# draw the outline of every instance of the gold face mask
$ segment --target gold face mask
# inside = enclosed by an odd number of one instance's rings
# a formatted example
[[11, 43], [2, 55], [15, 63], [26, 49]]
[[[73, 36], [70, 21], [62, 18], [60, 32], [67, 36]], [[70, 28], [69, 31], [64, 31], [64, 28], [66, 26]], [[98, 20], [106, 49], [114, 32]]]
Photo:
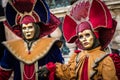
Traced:
[[84, 48], [85, 49], [90, 49], [93, 45], [94, 41], [94, 37], [92, 31], [90, 30], [84, 30], [83, 32], [79, 32], [78, 34], [79, 40], [82, 45]]
[[25, 38], [25, 39], [29, 40], [33, 38], [35, 33], [35, 29], [33, 23], [30, 23], [26, 24], [22, 24], [22, 32]]

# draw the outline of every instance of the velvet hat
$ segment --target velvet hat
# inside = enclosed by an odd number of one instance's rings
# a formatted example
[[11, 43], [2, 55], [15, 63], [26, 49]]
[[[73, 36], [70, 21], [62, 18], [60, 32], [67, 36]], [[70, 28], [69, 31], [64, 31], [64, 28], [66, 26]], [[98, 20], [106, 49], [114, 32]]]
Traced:
[[21, 30], [21, 24], [34, 23], [38, 24], [40, 27], [40, 37], [46, 36], [47, 35], [54, 31], [59, 25], [60, 24], [60, 20], [55, 16], [51, 13], [50, 14], [49, 8], [46, 2], [44, 1], [46, 0], [9, 0], [9, 2], [8, 2], [6, 7], [5, 10], [6, 22], [5, 20], [4, 24], [17, 35], [21, 37], [22, 36], [21, 33], [22, 35]]
[[[99, 40], [102, 47], [102, 49], [106, 48], [107, 46], [110, 42], [114, 34], [116, 27], [117, 22], [114, 20], [113, 20], [109, 10], [106, 5], [102, 1], [98, 0], [80, 0], [73, 4], [68, 13], [65, 17], [64, 19], [63, 26], [63, 32], [65, 39], [68, 43], [72, 43], [76, 42], [77, 38], [78, 40], [77, 34], [78, 30], [82, 30], [82, 29], [84, 30], [89, 28], [87, 27], [86, 26], [90, 25], [91, 29], [94, 33], [95, 35]], [[78, 25], [83, 25], [81, 26]]]

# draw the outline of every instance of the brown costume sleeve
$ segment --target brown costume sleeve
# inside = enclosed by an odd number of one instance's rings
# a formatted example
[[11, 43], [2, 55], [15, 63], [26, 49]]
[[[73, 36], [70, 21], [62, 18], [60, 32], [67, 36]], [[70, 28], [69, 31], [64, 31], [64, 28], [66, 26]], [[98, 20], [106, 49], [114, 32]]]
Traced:
[[76, 62], [75, 58], [76, 60], [76, 55], [78, 54], [74, 53], [71, 57], [68, 63], [69, 64], [66, 64], [56, 63], [56, 76], [63, 80], [75, 80], [76, 75], [75, 72], [75, 66]]
[[102, 72], [103, 80], [118, 80], [116, 74], [116, 72], [114, 64], [111, 58], [109, 56], [105, 58], [103, 62], [103, 65], [102, 68], [103, 66], [102, 70], [103, 68]]

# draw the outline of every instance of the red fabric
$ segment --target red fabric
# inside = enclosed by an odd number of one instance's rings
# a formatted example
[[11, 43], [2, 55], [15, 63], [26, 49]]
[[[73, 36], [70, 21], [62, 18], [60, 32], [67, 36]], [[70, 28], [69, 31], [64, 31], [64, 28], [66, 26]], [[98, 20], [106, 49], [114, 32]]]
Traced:
[[118, 54], [114, 53], [113, 53], [109, 55], [113, 60], [113, 61], [115, 65], [116, 70], [116, 74], [118, 78], [118, 80], [120, 80], [120, 56]]
[[83, 17], [84, 19], [88, 17], [88, 13], [90, 5], [89, 1], [82, 1], [82, 2], [78, 4], [70, 11], [70, 15], [74, 17], [74, 19], [79, 21], [82, 20]]
[[[112, 17], [109, 10], [105, 4], [100, 0], [92, 0], [92, 2], [88, 1], [89, 2], [80, 1], [76, 4], [72, 6], [72, 8], [70, 12], [70, 14], [66, 15], [64, 20], [63, 27], [64, 36], [67, 42], [72, 43], [76, 41], [77, 39], [76, 34], [77, 36], [76, 29], [77, 31], [76, 25], [79, 24], [82, 22], [86, 21], [89, 22], [92, 28], [92, 30], [94, 30], [96, 36], [99, 40], [102, 47], [102, 49], [106, 48], [106, 47], [110, 42], [114, 34], [116, 26], [116, 23], [113, 19], [112, 21]], [[80, 49], [82, 49], [82, 46], [79, 44], [78, 44]], [[88, 16], [88, 20], [87, 18]], [[79, 21], [80, 23], [78, 23]], [[78, 43], [77, 41], [76, 43]], [[81, 19], [82, 18], [84, 19]]]
[[[22, 37], [21, 31], [21, 27], [20, 25], [24, 18], [22, 17], [26, 17], [26, 15], [28, 16], [29, 15], [31, 16], [31, 20], [30, 17], [28, 17], [30, 18], [22, 23], [34, 22], [40, 26], [40, 38], [50, 34], [51, 33], [60, 25], [60, 20], [55, 16], [51, 13], [50, 14], [49, 9], [44, 0], [11, 0], [11, 4], [13, 5], [9, 5], [9, 2], [7, 6], [6, 5], [7, 12], [12, 13], [13, 13], [12, 17], [13, 16], [12, 20], [10, 19], [11, 17], [9, 14], [8, 16], [6, 12], [6, 16], [7, 18], [6, 23], [5, 25], [9, 28], [11, 28], [14, 33], [20, 37]], [[43, 17], [42, 15], [47, 15]], [[41, 9], [40, 10], [40, 11], [37, 10]], [[15, 11], [17, 10], [18, 12]], [[18, 13], [20, 12], [21, 14]], [[30, 13], [32, 14], [27, 14]], [[42, 10], [44, 11], [41, 11]]]
[[23, 17], [21, 22], [19, 23], [22, 24], [26, 24], [35, 22], [35, 20], [32, 16], [28, 15], [27, 15]]
[[[92, 27], [89, 22], [85, 21], [83, 23], [82, 21], [79, 25], [78, 23], [77, 30], [77, 34], [79, 32], [83, 32], [85, 30], [91, 30], [92, 28]], [[99, 38], [99, 36], [97, 32], [93, 33], [95, 34], [96, 38]], [[94, 32], [94, 31], [93, 30], [93, 32]]]
[[16, 9], [21, 13], [28, 12], [30, 12], [34, 6], [35, 0], [13, 0], [13, 4]]
[[86, 57], [83, 67], [80, 80], [88, 80], [88, 58]]
[[78, 53], [82, 51], [80, 50], [75, 50], [74, 52], [78, 54]]
[[77, 36], [75, 35], [77, 35], [76, 30], [77, 24], [70, 16], [66, 15], [64, 20], [63, 27], [63, 32], [65, 39], [68, 43], [72, 43], [76, 40]]
[[0, 80], [9, 80], [9, 79], [11, 75], [12, 71], [7, 71], [0, 69]]
[[[24, 80], [36, 80], [35, 77], [35, 69], [34, 64], [29, 65], [25, 64], [24, 67], [24, 71], [23, 76]], [[29, 78], [31, 79], [26, 79]]]
[[[45, 36], [51, 33], [60, 25], [60, 21], [57, 17], [52, 14], [50, 14], [50, 18], [51, 16], [50, 21], [48, 24], [40, 23], [37, 24], [40, 26], [40, 38]], [[11, 31], [20, 37], [22, 37], [21, 28], [21, 26], [20, 25], [14, 26], [16, 27], [11, 27], [7, 21], [4, 21], [4, 25], [10, 29], [11, 30], [13, 30]]]
[[90, 26], [89, 22], [85, 21], [86, 22], [80, 22], [82, 23], [78, 24], [77, 29], [77, 34], [79, 32], [83, 32], [85, 30], [91, 30], [91, 24]]
[[60, 21], [57, 17], [52, 14], [50, 14], [50, 19], [49, 23], [45, 24], [44, 23], [42, 24], [43, 23], [39, 24], [40, 28], [40, 38], [50, 34], [51, 33], [60, 25]]
[[49, 80], [56, 80], [53, 78], [55, 78], [54, 74], [55, 76], [55, 71], [56, 65], [52, 62], [48, 62], [50, 63], [46, 64], [47, 69], [50, 71], [49, 78]]
[[[32, 23], [36, 22], [34, 23], [40, 22], [40, 19], [38, 18], [40, 18], [37, 13], [33, 12], [32, 11], [31, 15], [28, 14], [23, 17], [22, 18], [20, 14], [19, 13], [16, 17], [16, 20], [15, 20], [17, 24], [18, 25], [25, 24]], [[16, 27], [18, 27], [17, 25]]]
[[99, 33], [98, 31], [99, 35], [99, 40], [101, 44], [102, 48], [102, 49], [106, 48], [112, 39], [116, 29], [116, 28], [117, 23], [114, 19], [112, 23], [114, 24], [112, 25], [113, 27], [109, 29], [107, 28], [103, 28], [99, 29]]
[[93, 0], [90, 11], [89, 18], [90, 20], [89, 21], [91, 22], [93, 29], [95, 29], [97, 32], [98, 30], [99, 40], [102, 47], [102, 49], [106, 48], [107, 46], [110, 42], [114, 34], [116, 27], [116, 23], [117, 25], [116, 21], [113, 20], [109, 10], [105, 4], [100, 0]]
[[[92, 23], [93, 27], [93, 29], [100, 28], [98, 27], [112, 28], [112, 18], [110, 12], [107, 7], [102, 1], [98, 0], [93, 0], [90, 10], [89, 18], [91, 23]], [[97, 14], [97, 15], [96, 16], [96, 14]]]

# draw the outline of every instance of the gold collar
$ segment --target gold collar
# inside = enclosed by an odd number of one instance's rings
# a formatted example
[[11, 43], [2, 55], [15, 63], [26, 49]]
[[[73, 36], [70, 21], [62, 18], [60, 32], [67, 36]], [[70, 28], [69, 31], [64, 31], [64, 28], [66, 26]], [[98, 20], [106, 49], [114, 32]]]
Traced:
[[28, 54], [29, 52], [27, 48], [27, 45], [25, 41], [21, 39], [16, 40], [12, 40], [3, 42], [3, 43], [7, 48], [15, 57], [21, 61], [22, 61], [27, 64], [31, 64], [38, 60], [39, 59], [45, 56], [50, 49], [53, 44], [55, 43], [56, 39], [54, 38], [42, 38], [38, 40], [33, 43], [30, 50], [30, 54]]

